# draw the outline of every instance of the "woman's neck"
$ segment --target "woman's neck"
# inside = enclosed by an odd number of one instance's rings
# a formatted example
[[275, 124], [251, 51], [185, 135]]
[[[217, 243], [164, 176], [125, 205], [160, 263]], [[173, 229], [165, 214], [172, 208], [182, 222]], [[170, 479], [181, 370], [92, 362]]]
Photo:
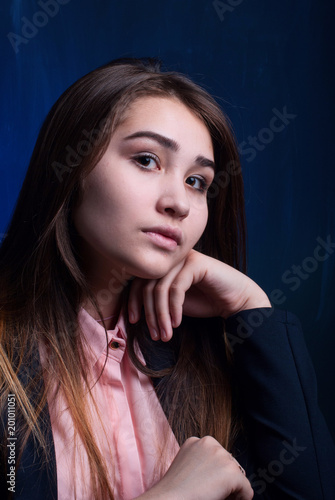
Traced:
[[[94, 279], [92, 275], [88, 277], [89, 284], [97, 306], [101, 314], [100, 317], [95, 306], [89, 298], [84, 301], [83, 306], [84, 308], [91, 316], [102, 324], [108, 329], [113, 329], [119, 316], [121, 308], [123, 304], [125, 295], [125, 291], [128, 286], [129, 281], [125, 279], [121, 280], [117, 280], [115, 276], [111, 279], [103, 279], [95, 274]], [[103, 323], [101, 321], [102, 317], [104, 319]]]
[[114, 329], [119, 316], [122, 304], [122, 300], [120, 296], [118, 303], [109, 304], [100, 308], [100, 313], [101, 311], [102, 319], [99, 315], [96, 309], [90, 300], [86, 300], [83, 304], [83, 308], [96, 320], [101, 324], [105, 326], [107, 330]]
[[[108, 318], [104, 322], [107, 329], [113, 328], [118, 318], [124, 298], [124, 292], [128, 286], [129, 282], [132, 278], [127, 272], [125, 267], [112, 262], [101, 255], [97, 255], [96, 251], [84, 239], [80, 238], [80, 250], [85, 274], [96, 304], [103, 318]], [[102, 320], [91, 300], [87, 299], [83, 304], [84, 309], [96, 320]]]

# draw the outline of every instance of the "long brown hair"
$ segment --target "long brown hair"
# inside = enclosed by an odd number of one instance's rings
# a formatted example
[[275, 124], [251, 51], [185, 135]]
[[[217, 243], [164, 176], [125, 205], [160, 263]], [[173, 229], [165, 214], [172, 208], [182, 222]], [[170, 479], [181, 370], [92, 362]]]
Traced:
[[[10, 225], [0, 250], [1, 409], [5, 409], [8, 393], [15, 393], [20, 424], [19, 441], [21, 451], [32, 434], [43, 451], [48, 449], [41, 423], [47, 407], [48, 382], [44, 380], [37, 353], [40, 342], [48, 347], [48, 379], [58, 380], [73, 419], [76, 432], [83, 442], [89, 459], [94, 499], [113, 498], [112, 487], [108, 482], [106, 467], [93, 436], [83, 397], [88, 382], [83, 365], [84, 353], [81, 337], [78, 333], [77, 315], [83, 300], [89, 298], [101, 316], [98, 303], [92, 295], [81, 264], [71, 217], [73, 207], [80, 197], [82, 180], [95, 166], [106, 151], [111, 135], [122, 119], [127, 108], [135, 99], [146, 96], [176, 97], [203, 121], [211, 134], [217, 168], [215, 180], [208, 193], [209, 220], [204, 233], [197, 246], [199, 251], [245, 271], [245, 218], [243, 200], [243, 187], [236, 144], [229, 122], [214, 99], [204, 90], [183, 75], [173, 72], [162, 72], [156, 60], [120, 59], [95, 70], [74, 83], [58, 100], [49, 113], [40, 131]], [[134, 352], [135, 338], [144, 351], [152, 349], [157, 358], [159, 349], [149, 343], [144, 318], [135, 326], [129, 325], [129, 348], [134, 363], [149, 376], [161, 378], [157, 386], [157, 392], [179, 442], [190, 436], [211, 434], [227, 448], [231, 446], [233, 427], [229, 366], [223, 334], [223, 321], [216, 319], [196, 321], [186, 317], [171, 341], [176, 362], [159, 372], [141, 365]]]

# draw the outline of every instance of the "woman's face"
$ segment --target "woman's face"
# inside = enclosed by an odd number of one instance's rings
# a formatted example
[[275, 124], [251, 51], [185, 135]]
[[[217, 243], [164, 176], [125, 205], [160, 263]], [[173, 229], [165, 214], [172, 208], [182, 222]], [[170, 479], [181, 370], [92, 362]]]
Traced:
[[206, 196], [206, 190], [214, 176], [214, 158], [211, 137], [205, 125], [183, 104], [175, 98], [146, 97], [135, 100], [129, 108], [123, 120], [114, 133], [104, 156], [84, 180], [82, 201], [74, 213], [74, 223], [82, 239], [81, 247], [91, 278], [99, 281], [107, 280], [116, 275], [128, 279], [133, 276], [149, 279], [161, 278], [186, 256], [200, 238], [206, 226], [208, 214]]

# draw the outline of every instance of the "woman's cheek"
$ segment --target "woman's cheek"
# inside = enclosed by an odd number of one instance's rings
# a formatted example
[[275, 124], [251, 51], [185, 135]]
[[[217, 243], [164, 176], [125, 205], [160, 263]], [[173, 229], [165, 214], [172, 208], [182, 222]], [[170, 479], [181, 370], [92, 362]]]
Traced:
[[198, 222], [194, 225], [195, 229], [194, 242], [193, 246], [197, 243], [203, 234], [207, 225], [208, 219], [208, 211], [207, 202], [205, 206], [198, 214], [197, 221]]

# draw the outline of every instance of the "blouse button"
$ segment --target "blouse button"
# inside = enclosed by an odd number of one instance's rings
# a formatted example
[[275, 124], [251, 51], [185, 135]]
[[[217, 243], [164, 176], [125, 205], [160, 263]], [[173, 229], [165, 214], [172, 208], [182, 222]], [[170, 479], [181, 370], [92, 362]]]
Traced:
[[119, 342], [115, 341], [111, 341], [109, 344], [109, 347], [114, 350], [118, 349], [120, 346]]

